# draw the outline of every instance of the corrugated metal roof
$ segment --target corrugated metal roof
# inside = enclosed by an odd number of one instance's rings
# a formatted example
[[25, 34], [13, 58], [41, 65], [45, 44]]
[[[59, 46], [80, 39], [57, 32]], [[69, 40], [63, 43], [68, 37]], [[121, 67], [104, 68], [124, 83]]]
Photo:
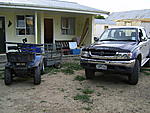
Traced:
[[104, 19], [95, 19], [95, 24], [103, 24], [116, 25], [116, 22], [110, 20]]
[[119, 12], [115, 12], [111, 14], [110, 13], [110, 17], [109, 15], [107, 19], [111, 20], [115, 20], [130, 19], [141, 19], [150, 18], [150, 9], [145, 9], [143, 10], [135, 10], [131, 11]]
[[47, 8], [47, 10], [54, 9], [57, 11], [57, 10], [59, 11], [63, 10], [67, 12], [67, 10], [70, 11], [68, 10], [76, 11], [89, 12], [89, 14], [97, 14], [101, 13], [104, 14], [108, 14], [109, 12], [101, 10], [100, 10], [86, 6], [78, 4], [78, 3], [64, 1], [56, 0], [0, 0], [0, 7], [8, 7], [12, 6], [12, 8], [23, 8], [23, 7], [27, 9], [27, 7], [31, 7], [29, 9], [36, 9], [40, 8], [38, 9], [46, 8], [42, 10], [46, 10]]

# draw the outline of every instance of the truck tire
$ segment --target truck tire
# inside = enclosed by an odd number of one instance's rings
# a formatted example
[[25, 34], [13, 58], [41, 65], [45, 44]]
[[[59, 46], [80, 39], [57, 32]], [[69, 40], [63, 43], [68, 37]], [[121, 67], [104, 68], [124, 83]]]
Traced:
[[4, 79], [5, 85], [10, 85], [12, 82], [12, 76], [11, 69], [7, 68], [6, 67], [4, 75]]
[[85, 73], [86, 79], [93, 79], [95, 76], [95, 71], [90, 69], [85, 69]]
[[140, 71], [140, 65], [139, 60], [136, 60], [136, 61], [131, 74], [128, 76], [128, 80], [130, 85], [136, 85], [138, 82]]
[[36, 67], [34, 71], [34, 83], [35, 85], [39, 85], [41, 82], [41, 71], [39, 67]]
[[41, 74], [45, 73], [44, 72], [45, 66], [44, 67], [44, 62], [42, 62], [41, 65]]

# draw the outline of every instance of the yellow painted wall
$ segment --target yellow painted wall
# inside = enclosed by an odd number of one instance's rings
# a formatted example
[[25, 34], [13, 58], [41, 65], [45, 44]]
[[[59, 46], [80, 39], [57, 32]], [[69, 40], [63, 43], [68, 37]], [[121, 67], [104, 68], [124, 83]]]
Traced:
[[[2, 13], [0, 10], [0, 16], [5, 17], [5, 27], [6, 37], [6, 41], [21, 42], [22, 42], [22, 39], [27, 38], [29, 42], [35, 43], [34, 42], [35, 40], [34, 35], [28, 36], [17, 36], [16, 33], [16, 15], [34, 15], [34, 13], [32, 12], [20, 12], [22, 11], [17, 12], [13, 11], [15, 12], [12, 11], [8, 12], [3, 11]], [[8, 26], [10, 20], [12, 23], [12, 24], [9, 28]]]
[[[87, 38], [84, 44], [86, 45], [91, 43], [93, 39], [92, 40], [93, 32], [92, 34], [93, 27], [92, 29], [93, 23], [93, 19], [92, 15], [77, 14], [67, 13], [56, 13], [56, 14], [49, 12], [37, 12], [37, 35], [38, 43], [44, 43], [44, 18], [52, 18], [54, 23], [54, 43], [56, 39], [57, 40], [72, 40], [72, 38], [76, 37], [80, 37], [82, 33], [83, 29], [86, 19], [86, 18], [90, 18], [90, 27], [89, 25], [90, 30]], [[35, 43], [35, 35], [27, 36], [17, 36], [16, 33], [16, 15], [35, 15], [35, 12], [28, 10], [11, 10], [2, 11], [1, 9], [0, 14], [0, 16], [4, 16], [6, 20], [6, 26], [5, 24], [6, 30], [6, 41], [21, 42], [22, 42], [22, 39], [26, 38], [28, 39], [28, 43]], [[75, 29], [75, 35], [62, 35], [61, 32], [61, 17], [75, 17], [75, 24], [76, 22]], [[12, 23], [12, 24], [9, 28], [8, 25], [9, 21], [13, 22]]]
[[[44, 31], [44, 18], [48, 18], [53, 19], [54, 24], [53, 29], [54, 27], [54, 43], [56, 39], [57, 40], [71, 40], [76, 37], [81, 37], [82, 32], [84, 27], [85, 22], [87, 18], [90, 18], [90, 31], [87, 38], [85, 42], [85, 44], [89, 44], [93, 41], [91, 41], [92, 33], [92, 16], [90, 15], [84, 15], [78, 14], [78, 15], [67, 13], [69, 14], [64, 13], [66, 14], [56, 13], [58, 14], [48, 13], [45, 13], [41, 14], [41, 29], [43, 33]], [[61, 17], [74, 17], [75, 19], [75, 35], [65, 35], [61, 34]], [[44, 43], [44, 35], [42, 32], [41, 36], [42, 38], [41, 43]], [[40, 32], [39, 30], [38, 32]]]
[[120, 26], [140, 26], [141, 25], [141, 21], [139, 20], [119, 20], [118, 22], [117, 20], [117, 25]]

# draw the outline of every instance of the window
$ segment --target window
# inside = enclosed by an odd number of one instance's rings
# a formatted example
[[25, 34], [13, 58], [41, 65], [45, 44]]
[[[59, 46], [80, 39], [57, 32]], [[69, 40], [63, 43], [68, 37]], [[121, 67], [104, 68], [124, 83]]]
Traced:
[[67, 35], [75, 35], [75, 18], [70, 18], [62, 17], [61, 20], [61, 30], [62, 34]]
[[32, 15], [25, 15], [27, 16], [21, 15], [19, 15], [15, 18], [17, 19], [16, 26], [16, 35], [34, 35], [35, 32], [34, 27], [35, 23], [34, 25], [34, 16]]
[[102, 35], [101, 34], [100, 41], [111, 41], [109, 40], [113, 41], [117, 40], [118, 41], [136, 41], [138, 37], [137, 34], [137, 29], [133, 28], [114, 28], [106, 30]]

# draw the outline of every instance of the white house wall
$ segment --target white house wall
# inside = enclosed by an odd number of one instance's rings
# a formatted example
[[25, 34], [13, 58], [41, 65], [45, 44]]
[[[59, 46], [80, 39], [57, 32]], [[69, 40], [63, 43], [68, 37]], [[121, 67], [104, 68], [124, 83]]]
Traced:
[[146, 31], [148, 36], [150, 37], [150, 22], [141, 22], [141, 26], [144, 27]]
[[94, 37], [100, 37], [101, 35], [105, 30], [105, 26], [108, 26], [108, 28], [115, 26], [115, 25], [101, 24], [95, 24], [94, 29]]

